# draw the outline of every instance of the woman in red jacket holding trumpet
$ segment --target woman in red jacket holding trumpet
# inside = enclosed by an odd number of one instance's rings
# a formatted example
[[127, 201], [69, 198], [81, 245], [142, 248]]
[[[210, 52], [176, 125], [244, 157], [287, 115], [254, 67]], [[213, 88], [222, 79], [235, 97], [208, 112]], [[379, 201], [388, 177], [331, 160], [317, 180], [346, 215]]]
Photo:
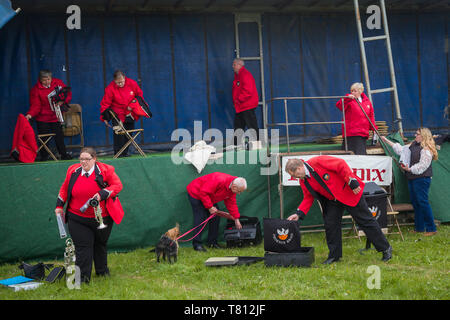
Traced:
[[[94, 261], [97, 275], [109, 275], [109, 270], [107, 264], [107, 243], [112, 229], [113, 223], [120, 224], [124, 214], [117, 195], [122, 189], [122, 184], [113, 166], [96, 161], [96, 153], [93, 148], [85, 147], [80, 151], [80, 163], [69, 167], [64, 181], [59, 192], [55, 211], [56, 215], [61, 215], [67, 224], [76, 249], [76, 265], [81, 269], [81, 282], [89, 282], [91, 277], [92, 261]], [[94, 212], [100, 208], [102, 220]], [[65, 214], [63, 207], [67, 204]], [[106, 227], [102, 225], [101, 220]]]

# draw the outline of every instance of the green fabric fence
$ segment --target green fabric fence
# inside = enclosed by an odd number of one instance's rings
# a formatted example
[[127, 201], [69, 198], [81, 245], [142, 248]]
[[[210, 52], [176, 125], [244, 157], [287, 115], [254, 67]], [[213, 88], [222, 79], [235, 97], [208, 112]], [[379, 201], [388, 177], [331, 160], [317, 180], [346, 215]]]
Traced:
[[[262, 218], [268, 216], [268, 177], [261, 174], [262, 165], [257, 151], [226, 152], [226, 157], [215, 161], [211, 161], [199, 175], [192, 164], [174, 165], [169, 154], [150, 155], [144, 158], [136, 156], [129, 158], [98, 160], [114, 166], [124, 186], [120, 196], [125, 213], [122, 223], [114, 226], [108, 245], [109, 251], [124, 251], [153, 246], [162, 234], [178, 222], [182, 233], [192, 228], [193, 220], [192, 213], [185, 189], [188, 183], [198, 176], [218, 171], [247, 178], [248, 190], [237, 197], [238, 206], [242, 215], [259, 217], [262, 224]], [[54, 212], [57, 195], [69, 166], [77, 161], [61, 161], [30, 164], [4, 165], [0, 167], [0, 263], [27, 260], [62, 258], [66, 240], [60, 239]], [[450, 220], [448, 190], [450, 147], [447, 142], [439, 153], [440, 159], [433, 164], [434, 175], [430, 195], [430, 200], [436, 219], [446, 222]], [[302, 198], [300, 187], [284, 187], [285, 216], [295, 211]], [[280, 200], [278, 190], [278, 174], [269, 176], [270, 181], [271, 217], [280, 217]], [[394, 174], [396, 181], [396, 202], [408, 202], [409, 198], [406, 183], [394, 165]], [[322, 218], [318, 207], [315, 203], [302, 225], [322, 224]], [[312, 145], [294, 149], [290, 151], [331, 150], [339, 147], [326, 145]], [[221, 218], [221, 231], [225, 227], [226, 220]], [[223, 240], [223, 233], [220, 232], [219, 242]], [[195, 234], [191, 233], [185, 239], [189, 238]]]

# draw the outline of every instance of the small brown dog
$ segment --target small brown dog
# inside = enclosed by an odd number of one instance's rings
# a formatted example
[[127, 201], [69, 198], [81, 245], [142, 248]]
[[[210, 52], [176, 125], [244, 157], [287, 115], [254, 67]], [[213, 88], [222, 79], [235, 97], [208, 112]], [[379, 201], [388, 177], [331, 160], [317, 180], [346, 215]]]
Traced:
[[177, 222], [175, 227], [168, 230], [165, 234], [167, 236], [172, 240], [176, 241], [178, 248], [178, 244], [177, 239], [179, 235], [179, 222], [178, 224]]
[[154, 250], [156, 253], [157, 258], [157, 262], [160, 262], [160, 257], [162, 253], [164, 262], [166, 259], [166, 255], [167, 255], [169, 263], [172, 263], [172, 257], [174, 260], [174, 262], [177, 262], [178, 248], [178, 243], [177, 239], [179, 235], [179, 225], [177, 222], [175, 227], [170, 229], [164, 234], [161, 237]]

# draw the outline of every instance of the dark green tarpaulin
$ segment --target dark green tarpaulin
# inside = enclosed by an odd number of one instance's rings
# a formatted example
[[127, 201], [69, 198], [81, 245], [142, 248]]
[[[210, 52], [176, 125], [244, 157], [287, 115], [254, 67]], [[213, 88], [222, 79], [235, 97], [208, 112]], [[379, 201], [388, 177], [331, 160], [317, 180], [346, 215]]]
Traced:
[[[195, 168], [189, 164], [174, 165], [169, 154], [151, 156], [101, 160], [114, 166], [123, 183], [125, 189], [119, 194], [125, 211], [125, 216], [121, 224], [114, 226], [108, 247], [112, 251], [126, 251], [141, 247], [152, 247], [162, 234], [178, 222], [182, 233], [192, 228], [192, 214], [185, 187], [190, 181], [199, 176]], [[0, 262], [39, 259], [62, 258], [65, 244], [60, 238], [54, 213], [57, 194], [65, 176], [68, 166], [76, 161], [65, 161], [30, 164], [10, 165], [0, 166]], [[217, 171], [245, 177], [248, 183], [248, 191], [237, 197], [240, 214], [262, 218], [268, 216], [268, 178], [260, 174], [261, 166], [258, 161], [254, 164], [249, 164], [253, 152], [240, 151], [232, 154], [245, 156], [244, 164], [225, 164], [232, 162], [229, 157], [207, 165], [201, 175]], [[433, 163], [434, 175], [429, 195], [435, 218], [444, 222], [450, 221], [448, 189], [450, 154], [450, 144], [446, 142], [439, 154], [439, 160]], [[284, 200], [285, 216], [294, 211], [302, 198], [300, 187], [284, 187]], [[280, 206], [278, 190], [278, 175], [272, 175], [270, 179], [272, 217], [280, 217]], [[400, 174], [394, 164], [394, 174], [396, 181], [396, 202], [410, 202], [404, 177]], [[303, 225], [321, 224], [323, 220], [315, 203]], [[336, 149], [336, 146], [317, 145], [306, 149], [298, 148], [294, 151]], [[222, 218], [221, 227], [227, 222]]]

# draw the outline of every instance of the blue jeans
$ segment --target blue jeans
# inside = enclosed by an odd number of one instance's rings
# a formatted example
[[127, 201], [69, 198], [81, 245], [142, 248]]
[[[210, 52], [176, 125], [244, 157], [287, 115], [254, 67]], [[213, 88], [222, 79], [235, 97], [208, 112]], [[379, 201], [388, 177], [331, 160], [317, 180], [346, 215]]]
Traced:
[[431, 207], [429, 203], [428, 197], [431, 181], [431, 177], [423, 177], [415, 179], [408, 180], [408, 186], [409, 188], [411, 201], [414, 208], [415, 216], [415, 230], [419, 232], [432, 232], [436, 231], [436, 227]]

